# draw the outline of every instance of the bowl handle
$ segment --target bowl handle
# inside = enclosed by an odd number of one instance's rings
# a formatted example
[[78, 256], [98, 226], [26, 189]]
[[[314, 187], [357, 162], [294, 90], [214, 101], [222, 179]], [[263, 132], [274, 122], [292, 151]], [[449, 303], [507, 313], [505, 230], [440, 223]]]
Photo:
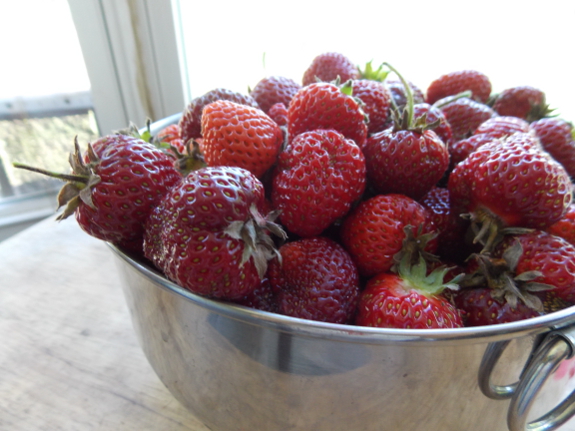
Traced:
[[527, 416], [536, 397], [545, 382], [563, 360], [573, 357], [575, 353], [575, 327], [556, 330], [548, 334], [548, 335], [539, 346], [524, 370], [520, 379], [511, 395], [511, 399], [508, 411], [507, 423], [510, 431], [553, 431], [569, 420], [575, 413], [575, 390], [559, 404], [546, 414], [531, 422], [527, 423]]

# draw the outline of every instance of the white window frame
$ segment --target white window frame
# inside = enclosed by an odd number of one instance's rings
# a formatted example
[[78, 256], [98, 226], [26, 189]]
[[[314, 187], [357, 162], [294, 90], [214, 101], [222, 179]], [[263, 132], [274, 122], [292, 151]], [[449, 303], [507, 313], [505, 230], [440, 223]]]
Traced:
[[133, 123], [141, 127], [149, 120], [155, 121], [181, 112], [190, 100], [190, 93], [185, 67], [183, 42], [178, 0], [68, 0], [82, 50], [90, 81], [95, 114], [101, 136], [124, 128]]

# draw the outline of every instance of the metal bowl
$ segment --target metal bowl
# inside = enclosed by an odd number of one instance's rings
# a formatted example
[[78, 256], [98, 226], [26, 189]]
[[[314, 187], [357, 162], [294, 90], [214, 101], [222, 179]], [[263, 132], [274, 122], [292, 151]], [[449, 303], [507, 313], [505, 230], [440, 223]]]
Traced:
[[[523, 321], [483, 327], [431, 330], [408, 330], [373, 328], [317, 322], [269, 313], [198, 296], [172, 283], [153, 268], [110, 245], [117, 262], [124, 292], [140, 344], [154, 370], [172, 394], [200, 420], [212, 429], [220, 431], [263, 430], [340, 431], [423, 430], [462, 431], [503, 431], [568, 429], [566, 423], [575, 412], [575, 364], [570, 359], [575, 351], [575, 307]], [[154, 124], [152, 132], [177, 121], [179, 114]]]

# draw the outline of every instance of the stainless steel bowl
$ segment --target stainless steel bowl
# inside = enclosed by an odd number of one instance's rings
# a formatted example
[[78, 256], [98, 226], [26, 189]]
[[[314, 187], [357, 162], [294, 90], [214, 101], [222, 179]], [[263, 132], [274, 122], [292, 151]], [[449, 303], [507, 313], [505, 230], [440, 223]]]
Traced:
[[[273, 314], [200, 297], [172, 283], [152, 268], [132, 258], [111, 244], [117, 262], [125, 295], [139, 341], [152, 367], [172, 394], [200, 420], [216, 431], [268, 430], [361, 431], [401, 430], [482, 431], [575, 429], [575, 423], [567, 421], [575, 412], [575, 363], [570, 359], [575, 351], [575, 307], [524, 321], [485, 327], [433, 330], [407, 330], [372, 328], [322, 323]], [[156, 130], [177, 121], [178, 115], [155, 124]]]

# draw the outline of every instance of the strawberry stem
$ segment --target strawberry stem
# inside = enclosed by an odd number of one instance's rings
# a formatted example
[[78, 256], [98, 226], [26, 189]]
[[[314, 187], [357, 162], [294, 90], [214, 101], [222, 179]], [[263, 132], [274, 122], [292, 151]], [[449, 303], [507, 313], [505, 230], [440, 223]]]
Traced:
[[41, 174], [64, 181], [68, 181], [74, 183], [79, 183], [83, 185], [87, 185], [89, 178], [84, 176], [72, 175], [57, 173], [49, 171], [39, 168], [30, 166], [16, 162], [12, 164], [15, 168], [22, 169]]
[[407, 119], [407, 129], [411, 129], [413, 124], [414, 110], [414, 102], [413, 93], [410, 86], [401, 74], [392, 66], [389, 63], [385, 62], [381, 65], [387, 67], [397, 75], [401, 81], [404, 87], [407, 101], [406, 105]]

